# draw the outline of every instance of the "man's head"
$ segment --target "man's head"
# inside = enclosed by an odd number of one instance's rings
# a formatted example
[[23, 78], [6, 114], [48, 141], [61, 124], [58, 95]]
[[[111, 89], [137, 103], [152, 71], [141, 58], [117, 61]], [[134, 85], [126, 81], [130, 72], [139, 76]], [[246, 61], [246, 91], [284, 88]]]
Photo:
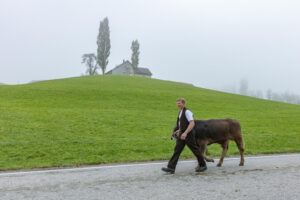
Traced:
[[177, 102], [177, 105], [180, 110], [184, 108], [185, 106], [185, 99], [183, 98], [178, 98], [176, 102]]

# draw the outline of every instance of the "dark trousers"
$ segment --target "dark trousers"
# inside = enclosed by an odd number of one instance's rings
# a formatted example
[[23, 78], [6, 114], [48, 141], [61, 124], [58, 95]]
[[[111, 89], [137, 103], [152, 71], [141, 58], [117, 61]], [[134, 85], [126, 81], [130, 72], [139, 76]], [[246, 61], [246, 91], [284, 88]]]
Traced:
[[175, 169], [180, 155], [186, 144], [189, 148], [197, 158], [198, 162], [200, 166], [206, 166], [206, 164], [202, 155], [200, 152], [199, 148], [196, 143], [195, 135], [195, 131], [193, 130], [189, 133], [188, 133], [186, 138], [184, 139], [186, 140], [177, 139], [176, 144], [173, 155], [170, 160], [168, 164], [168, 168], [170, 168]]

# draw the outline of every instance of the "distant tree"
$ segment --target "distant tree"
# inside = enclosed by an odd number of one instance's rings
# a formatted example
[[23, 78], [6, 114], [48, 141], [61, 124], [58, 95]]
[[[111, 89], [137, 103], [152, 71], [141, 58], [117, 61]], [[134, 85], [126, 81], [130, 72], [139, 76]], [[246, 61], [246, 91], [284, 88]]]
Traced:
[[240, 82], [240, 91], [239, 89], [240, 93], [240, 94], [245, 95], [249, 94], [248, 93], [248, 81], [246, 79], [242, 79]]
[[134, 68], [135, 69], [139, 68], [138, 67], [139, 61], [139, 53], [140, 55], [139, 48], [139, 44], [138, 40], [134, 40], [134, 42], [133, 40], [131, 46], [132, 54], [131, 59], [132, 65]]
[[97, 62], [97, 58], [95, 54], [91, 53], [89, 54], [83, 54], [82, 57], [82, 63], [86, 64], [87, 70], [86, 69], [86, 74], [91, 75], [96, 75], [97, 73], [97, 67], [98, 69]]
[[278, 101], [283, 102], [295, 104], [300, 104], [300, 96], [298, 95], [287, 92], [287, 91], [283, 93], [278, 93], [274, 92], [273, 93], [271, 89], [268, 89], [266, 93], [266, 98], [270, 100]]
[[287, 91], [282, 94], [283, 101], [288, 103], [299, 104], [300, 100], [300, 96], [295, 94], [290, 93]]
[[296, 104], [299, 104], [300, 106], [300, 96], [297, 96], [296, 99]]
[[110, 41], [110, 35], [109, 22], [107, 17], [102, 21], [100, 22], [99, 33], [97, 39], [97, 47], [98, 45], [97, 52], [97, 62], [101, 69], [103, 74], [105, 73], [107, 65], [108, 65], [108, 58], [110, 54], [110, 46], [111, 48]]
[[263, 92], [261, 90], [257, 90], [256, 93], [256, 97], [259, 98], [264, 98]]
[[281, 94], [273, 92], [272, 95], [272, 100], [279, 101], [285, 102], [284, 101], [283, 96]]
[[286, 91], [282, 94], [282, 98], [284, 102], [293, 103], [294, 99], [294, 95], [293, 94], [289, 94], [289, 93], [290, 92]]
[[268, 100], [272, 100], [272, 90], [270, 89], [268, 89], [266, 93], [266, 97]]

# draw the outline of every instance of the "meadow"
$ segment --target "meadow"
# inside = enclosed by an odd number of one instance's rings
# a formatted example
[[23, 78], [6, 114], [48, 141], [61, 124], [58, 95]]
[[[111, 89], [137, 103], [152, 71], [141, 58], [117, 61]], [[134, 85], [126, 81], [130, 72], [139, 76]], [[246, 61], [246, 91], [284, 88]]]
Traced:
[[[176, 102], [177, 97], [184, 97], [187, 102], [187, 107], [193, 111], [195, 119], [226, 118], [235, 118], [240, 121], [245, 144], [245, 154], [262, 154], [300, 152], [300, 106], [249, 97], [200, 88], [185, 84], [141, 77], [108, 75], [104, 76], [88, 76], [51, 80], [19, 85], [0, 85], [0, 170], [22, 169], [50, 167], [72, 166], [105, 163], [128, 162], [169, 159], [172, 154], [175, 142], [169, 139], [178, 113]], [[209, 150], [210, 155], [218, 156], [222, 153], [219, 145], [210, 145]], [[238, 155], [238, 151], [234, 143], [230, 143], [228, 155]], [[189, 158], [194, 157], [187, 146], [180, 158]]]

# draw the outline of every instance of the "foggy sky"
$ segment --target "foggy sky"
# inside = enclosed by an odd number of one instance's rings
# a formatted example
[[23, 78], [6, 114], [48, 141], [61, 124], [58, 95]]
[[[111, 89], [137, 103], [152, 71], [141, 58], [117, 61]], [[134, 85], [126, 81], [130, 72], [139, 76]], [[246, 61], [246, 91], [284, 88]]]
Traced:
[[284, 0], [280, 1], [272, 0], [252, 0], [248, 1], [234, 0], [181, 0], [83, 0], [0, 0], [0, 83], [15, 84], [28, 82], [32, 80], [40, 80], [79, 76], [85, 72], [85, 66], [81, 64], [81, 55], [87, 53], [96, 53], [96, 42], [100, 20], [107, 16], [109, 20], [111, 33], [111, 54], [107, 71], [121, 63], [123, 59], [130, 59], [131, 53], [130, 46], [132, 40], [138, 39], [140, 43], [140, 66], [149, 68], [152, 72], [154, 78], [184, 82], [188, 82], [201, 87], [218, 89], [229, 88], [238, 84], [241, 79], [248, 79], [250, 89], [272, 90], [279, 92], [289, 91], [300, 95], [300, 1]]

